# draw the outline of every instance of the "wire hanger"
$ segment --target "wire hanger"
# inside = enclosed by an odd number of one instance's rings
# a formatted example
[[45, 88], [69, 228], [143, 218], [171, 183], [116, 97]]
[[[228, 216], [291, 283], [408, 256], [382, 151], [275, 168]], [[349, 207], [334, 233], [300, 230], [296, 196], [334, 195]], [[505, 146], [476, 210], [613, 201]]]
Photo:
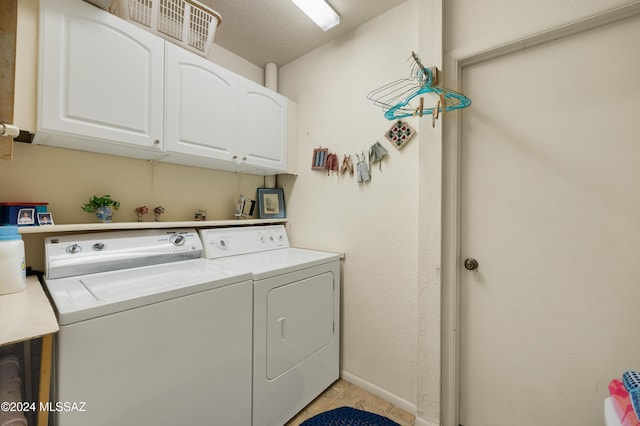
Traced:
[[[383, 109], [385, 118], [392, 120], [413, 116], [433, 115], [433, 120], [437, 119], [441, 112], [454, 110], [468, 107], [471, 103], [470, 99], [464, 95], [436, 84], [437, 69], [424, 67], [417, 53], [413, 52], [409, 60], [413, 60], [410, 76], [387, 84], [370, 92], [366, 97]], [[423, 94], [432, 93], [438, 97], [436, 105], [431, 107], [425, 107]], [[417, 107], [409, 104], [419, 96], [419, 103]]]

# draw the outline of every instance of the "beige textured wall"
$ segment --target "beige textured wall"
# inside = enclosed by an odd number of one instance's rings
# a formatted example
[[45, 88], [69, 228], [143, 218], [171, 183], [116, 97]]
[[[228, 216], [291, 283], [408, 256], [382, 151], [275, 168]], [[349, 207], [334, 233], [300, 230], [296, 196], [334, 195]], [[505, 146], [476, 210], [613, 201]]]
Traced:
[[[299, 172], [297, 178], [279, 177], [278, 182], [288, 189], [289, 228], [293, 243], [300, 246], [345, 252], [342, 312], [342, 347], [341, 368], [345, 378], [373, 389], [411, 410], [415, 410], [416, 386], [416, 358], [417, 184], [418, 150], [421, 137], [412, 140], [400, 151], [383, 137], [391, 124], [366, 96], [369, 91], [409, 74], [409, 58], [417, 43], [416, 2], [410, 1], [348, 34], [281, 68], [279, 86], [280, 92], [298, 102], [298, 150]], [[313, 148], [323, 146], [337, 153], [341, 162], [344, 154], [351, 154], [355, 165], [357, 154], [367, 150], [377, 139], [388, 151], [381, 168], [373, 167], [371, 182], [362, 184], [347, 174], [340, 176], [310, 169]], [[417, 130], [417, 118], [410, 122]]]
[[[13, 162], [0, 161], [0, 202], [15, 201], [47, 202], [56, 224], [96, 222], [95, 216], [85, 212], [80, 207], [93, 195], [109, 194], [121, 202], [121, 209], [114, 214], [114, 222], [132, 222], [138, 220], [134, 209], [142, 204], [152, 208], [161, 205], [166, 209], [161, 217], [162, 221], [177, 221], [192, 220], [197, 209], [206, 209], [208, 220], [223, 220], [233, 219], [235, 204], [239, 193], [255, 199], [256, 188], [263, 186], [264, 178], [260, 176], [238, 174], [201, 168], [167, 164], [152, 165], [147, 161], [45, 146], [15, 143]], [[27, 264], [41, 271], [43, 251], [42, 236], [24, 236], [27, 244]], [[154, 221], [153, 213], [145, 216], [145, 221]]]

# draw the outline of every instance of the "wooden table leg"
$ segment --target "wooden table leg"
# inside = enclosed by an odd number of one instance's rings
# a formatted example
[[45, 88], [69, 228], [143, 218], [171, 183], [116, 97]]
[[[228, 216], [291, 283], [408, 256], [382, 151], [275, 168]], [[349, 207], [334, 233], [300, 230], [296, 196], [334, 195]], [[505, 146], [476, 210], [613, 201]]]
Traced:
[[48, 404], [50, 396], [51, 376], [52, 354], [52, 344], [53, 334], [47, 334], [42, 337], [42, 344], [40, 370], [39, 387], [39, 393], [38, 398], [39, 408], [37, 420], [37, 426], [47, 426], [49, 413], [48, 410], [42, 410], [44, 404]]

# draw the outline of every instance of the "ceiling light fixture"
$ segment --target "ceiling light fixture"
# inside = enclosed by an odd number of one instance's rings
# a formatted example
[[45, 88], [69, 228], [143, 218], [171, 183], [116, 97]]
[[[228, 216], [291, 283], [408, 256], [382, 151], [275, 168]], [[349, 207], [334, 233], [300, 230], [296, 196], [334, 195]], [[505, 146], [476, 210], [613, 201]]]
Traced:
[[340, 17], [332, 7], [324, 0], [292, 0], [293, 3], [299, 8], [324, 31], [326, 31], [340, 23]]

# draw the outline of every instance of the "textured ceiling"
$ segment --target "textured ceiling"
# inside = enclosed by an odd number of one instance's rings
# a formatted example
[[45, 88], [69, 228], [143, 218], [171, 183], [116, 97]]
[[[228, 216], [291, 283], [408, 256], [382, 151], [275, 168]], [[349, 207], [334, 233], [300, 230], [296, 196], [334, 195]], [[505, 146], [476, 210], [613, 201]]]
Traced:
[[202, 3], [212, 8], [222, 16], [222, 23], [216, 31], [214, 43], [261, 67], [270, 62], [282, 66], [335, 38], [344, 34], [363, 23], [393, 8], [407, 0], [327, 0], [342, 18], [340, 24], [325, 32], [318, 27], [289, 0], [198, 0]]

